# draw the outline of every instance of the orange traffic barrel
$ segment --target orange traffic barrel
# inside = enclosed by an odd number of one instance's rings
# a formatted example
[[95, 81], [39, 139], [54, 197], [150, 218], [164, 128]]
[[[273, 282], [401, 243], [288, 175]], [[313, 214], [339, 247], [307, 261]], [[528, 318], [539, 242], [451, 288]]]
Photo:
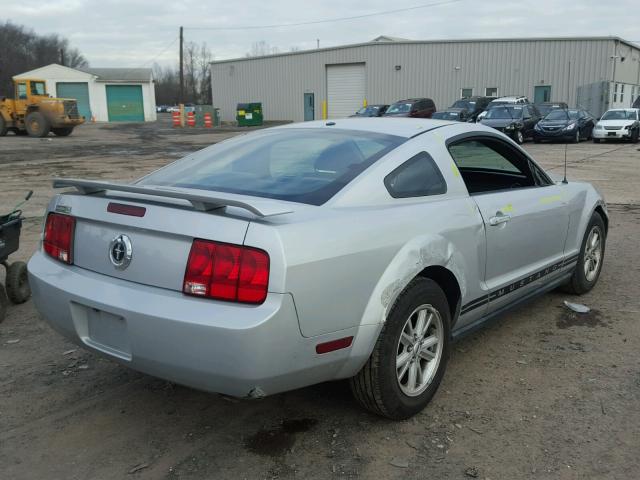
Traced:
[[172, 117], [173, 127], [179, 127], [181, 126], [180, 117], [180, 113], [179, 111], [175, 111], [173, 112], [172, 113]]
[[195, 117], [195, 112], [191, 111], [187, 113], [187, 125], [190, 127], [195, 127], [196, 122]]
[[207, 128], [211, 128], [212, 126], [212, 119], [211, 114], [207, 112], [207, 113], [204, 114], [204, 127]]

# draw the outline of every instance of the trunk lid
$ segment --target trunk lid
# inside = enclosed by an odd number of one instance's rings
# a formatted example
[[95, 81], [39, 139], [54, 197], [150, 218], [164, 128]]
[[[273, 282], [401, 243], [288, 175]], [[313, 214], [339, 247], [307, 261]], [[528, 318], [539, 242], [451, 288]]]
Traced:
[[[120, 195], [116, 192], [105, 196], [70, 194], [58, 196], [53, 210], [62, 213], [67, 213], [76, 218], [73, 255], [74, 265], [108, 276], [151, 286], [181, 291], [188, 256], [194, 237], [242, 245], [251, 218], [238, 209], [220, 209], [206, 212], [193, 210], [188, 203], [179, 199], [163, 199], [159, 202], [130, 195]], [[111, 258], [115, 239], [124, 234], [131, 243], [131, 262], [123, 269], [115, 266]], [[109, 212], [107, 208], [110, 203], [146, 208], [144, 215], [140, 217]]]

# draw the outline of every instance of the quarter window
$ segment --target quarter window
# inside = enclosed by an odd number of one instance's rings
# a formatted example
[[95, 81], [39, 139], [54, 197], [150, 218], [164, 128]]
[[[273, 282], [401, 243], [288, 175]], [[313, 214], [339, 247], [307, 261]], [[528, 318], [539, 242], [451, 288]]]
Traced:
[[410, 159], [398, 167], [385, 177], [384, 182], [387, 189], [392, 197], [399, 198], [420, 197], [446, 193], [447, 188], [446, 183], [439, 169], [431, 156], [425, 152], [421, 152]]

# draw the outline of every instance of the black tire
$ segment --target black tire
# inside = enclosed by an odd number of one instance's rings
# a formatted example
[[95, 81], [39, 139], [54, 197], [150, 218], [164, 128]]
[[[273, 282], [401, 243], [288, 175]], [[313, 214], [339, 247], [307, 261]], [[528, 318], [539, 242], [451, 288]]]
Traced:
[[595, 138], [591, 139], [593, 140], [593, 143], [600, 143], [601, 139]]
[[25, 127], [29, 135], [33, 137], [45, 137], [49, 134], [50, 130], [50, 123], [42, 113], [38, 112], [31, 112], [26, 116], [25, 121]]
[[0, 282], [0, 324], [4, 321], [9, 303], [5, 289], [4, 285]]
[[636, 128], [631, 135], [631, 142], [634, 143], [638, 143], [640, 135], [640, 129]]
[[[349, 381], [354, 396], [360, 405], [369, 411], [388, 418], [398, 420], [409, 418], [424, 409], [435, 393], [444, 375], [450, 350], [451, 315], [446, 296], [436, 282], [427, 278], [416, 278], [409, 284], [396, 301], [378, 338], [370, 358], [358, 374]], [[399, 352], [399, 341], [405, 325], [410, 318], [415, 318], [410, 314], [427, 303], [439, 313], [442, 325], [439, 362], [430, 382], [423, 391], [415, 396], [409, 396], [402, 391], [397, 377], [396, 358]]]
[[0, 137], [6, 135], [8, 130], [7, 127], [5, 119], [2, 116], [2, 114], [0, 114]]
[[15, 304], [20, 304], [26, 302], [31, 295], [31, 290], [28, 281], [28, 275], [26, 263], [19, 261], [8, 265], [6, 277], [6, 292], [10, 301]]
[[73, 127], [62, 127], [58, 128], [52, 128], [51, 131], [57, 136], [68, 136], [72, 133], [73, 129]]
[[[570, 293], [581, 295], [590, 291], [595, 285], [600, 275], [604, 258], [606, 243], [606, 232], [604, 222], [600, 214], [595, 211], [586, 229], [582, 242], [577, 264], [573, 274], [568, 283], [564, 286], [564, 290]], [[588, 279], [585, 271], [585, 255], [587, 246], [587, 242], [591, 233], [595, 228], [599, 231], [601, 242], [601, 254], [600, 261], [594, 278]]]
[[520, 145], [524, 143], [524, 136], [521, 130], [516, 130], [512, 135], [513, 140], [518, 144]]
[[580, 133], [579, 128], [576, 128], [576, 133], [572, 139], [573, 143], [579, 143], [580, 141]]

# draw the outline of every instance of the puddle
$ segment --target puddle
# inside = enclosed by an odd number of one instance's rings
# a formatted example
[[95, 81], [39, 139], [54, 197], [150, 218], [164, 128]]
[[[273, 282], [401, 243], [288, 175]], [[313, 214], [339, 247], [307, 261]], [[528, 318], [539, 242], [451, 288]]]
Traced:
[[317, 419], [305, 418], [304, 419], [284, 420], [280, 426], [269, 430], [265, 429], [259, 431], [245, 440], [245, 447], [252, 452], [261, 455], [274, 457], [283, 455], [294, 445], [296, 433], [306, 432], [318, 423]]
[[602, 319], [601, 313], [598, 310], [592, 309], [589, 313], [581, 314], [570, 311], [565, 311], [561, 312], [556, 321], [556, 326], [561, 329], [565, 329], [576, 326], [594, 328], [600, 326], [606, 326], [606, 323]]

